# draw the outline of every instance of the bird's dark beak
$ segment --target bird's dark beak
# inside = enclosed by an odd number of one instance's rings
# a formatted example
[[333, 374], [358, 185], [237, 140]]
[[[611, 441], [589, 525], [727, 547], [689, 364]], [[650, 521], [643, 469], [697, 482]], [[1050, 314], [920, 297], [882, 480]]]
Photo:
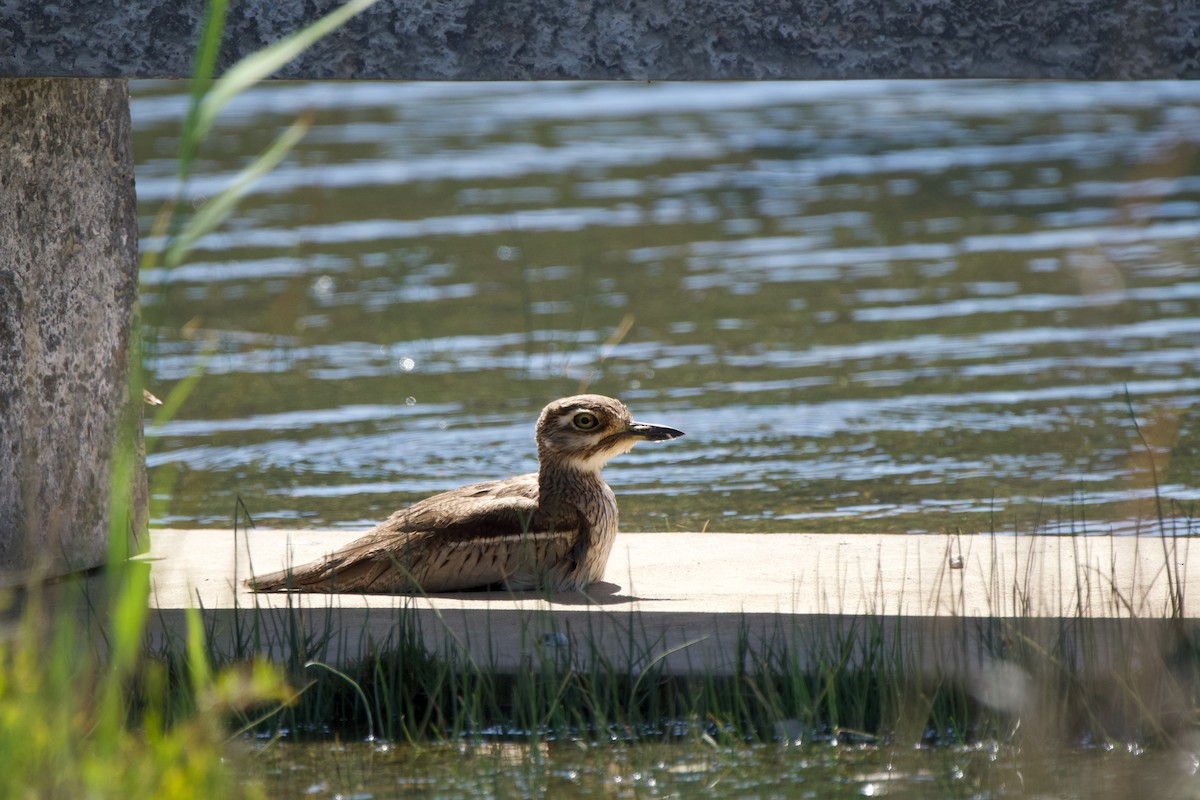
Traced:
[[631, 422], [626, 429], [626, 434], [642, 440], [651, 441], [664, 441], [686, 435], [682, 431], [665, 426], [635, 422]]

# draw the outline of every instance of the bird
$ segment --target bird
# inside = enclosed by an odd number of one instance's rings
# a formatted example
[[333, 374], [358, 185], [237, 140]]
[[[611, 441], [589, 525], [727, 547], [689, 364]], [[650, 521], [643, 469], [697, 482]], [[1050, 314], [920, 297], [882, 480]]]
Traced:
[[501, 588], [513, 591], [579, 592], [601, 579], [618, 530], [618, 509], [615, 496], [599, 472], [612, 457], [628, 452], [638, 441], [667, 441], [685, 434], [667, 426], [634, 421], [628, 408], [618, 399], [596, 394], [582, 394], [555, 400], [543, 408], [535, 427], [539, 472], [498, 480], [470, 484], [429, 497], [395, 513], [356, 540], [315, 562], [251, 578], [245, 584], [257, 592], [283, 591], [396, 594], [439, 593]]

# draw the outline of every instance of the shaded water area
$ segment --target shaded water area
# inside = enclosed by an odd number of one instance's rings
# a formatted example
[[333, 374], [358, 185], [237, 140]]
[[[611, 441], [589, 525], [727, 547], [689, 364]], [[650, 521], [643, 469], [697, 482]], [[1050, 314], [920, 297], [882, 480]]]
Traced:
[[1192, 798], [1200, 786], [1194, 762], [1177, 754], [1147, 753], [1135, 747], [1126, 748], [1024, 753], [1012, 746], [920, 749], [854, 745], [764, 746], [716, 749], [690, 745], [648, 745], [589, 748], [569, 743], [534, 747], [512, 744], [432, 747], [418, 750], [374, 744], [323, 743], [266, 749], [255, 753], [247, 776], [260, 781], [273, 796], [336, 796], [346, 798], [430, 797], [447, 798], [514, 797], [654, 797], [937, 798], [1053, 797], [1062, 799], [1108, 797]]
[[[1194, 502], [1198, 422], [1191, 411], [1200, 383], [1200, 85], [1130, 84], [833, 82], [817, 84], [269, 84], [236, 101], [202, 151], [189, 194], [194, 203], [218, 191], [299, 112], [312, 110], [315, 124], [293, 156], [254, 187], [232, 221], [202, 241], [182, 269], [144, 273], [143, 302], [151, 340], [148, 385], [160, 396], [197, 369], [205, 375], [178, 417], [159, 428], [150, 458], [159, 525], [229, 526], [239, 494], [259, 527], [362, 527], [435, 490], [535, 469], [531, 423], [546, 400], [585, 389], [620, 396], [641, 418], [685, 429], [687, 439], [641, 448], [608, 467], [626, 530], [837, 531], [1028, 530], [1124, 533], [1144, 529], [1155, 476], [1133, 424], [1126, 392], [1150, 446], [1164, 496]], [[142, 83], [132, 104], [144, 244], [154, 246], [153, 215], [176, 193], [174, 154], [187, 94], [181, 83]]]

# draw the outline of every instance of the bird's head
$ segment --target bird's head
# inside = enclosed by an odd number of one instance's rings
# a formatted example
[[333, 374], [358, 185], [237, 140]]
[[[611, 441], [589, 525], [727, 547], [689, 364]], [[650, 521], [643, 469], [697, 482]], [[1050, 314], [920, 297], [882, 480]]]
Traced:
[[669, 427], [635, 422], [625, 404], [610, 397], [589, 394], [562, 398], [547, 405], [540, 415], [535, 432], [540, 462], [554, 461], [583, 471], [596, 472], [612, 457], [627, 452], [639, 441], [663, 441], [683, 436], [683, 432]]

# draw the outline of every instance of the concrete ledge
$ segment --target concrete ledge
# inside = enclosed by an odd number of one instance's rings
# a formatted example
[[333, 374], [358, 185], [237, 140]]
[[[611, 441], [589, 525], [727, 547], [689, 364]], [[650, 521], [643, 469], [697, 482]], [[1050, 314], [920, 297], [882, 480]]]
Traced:
[[133, 550], [146, 531], [147, 488], [142, 455], [142, 403], [138, 389], [129, 386], [129, 361], [138, 335], [138, 237], [128, 89], [124, 81], [0, 79], [0, 584], [97, 567], [107, 562], [111, 530], [128, 531]]
[[[672, 673], [732, 671], [750, 651], [782, 653], [812, 664], [854, 640], [870, 637], [902, 646], [904, 659], [921, 667], [975, 674], [1002, 653], [1006, 642], [1022, 641], [1083, 669], [1168, 649], [1181, 626], [1194, 632], [1200, 606], [1188, 590], [1200, 579], [1200, 566], [1187, 563], [1187, 539], [849, 535], [621, 534], [603, 582], [589, 596], [482, 592], [424, 597], [364, 595], [252, 594], [238, 584], [254, 570], [267, 571], [321, 556], [357, 535], [345, 532], [269, 531], [232, 532], [159, 530], [151, 536], [153, 601], [167, 630], [182, 630], [184, 608], [201, 607], [218, 645], [231, 649], [235, 639], [257, 629], [263, 649], [277, 659], [285, 656], [283, 644], [297, 632], [320, 645], [322, 659], [345, 663], [391, 641], [401, 615], [416, 621], [428, 648], [500, 670], [527, 668], [537, 659], [588, 658], [593, 648], [614, 664], [636, 670], [656, 661]], [[1173, 595], [1183, 618], [1170, 620]]]
[[[616, 4], [594, 0], [565, 3], [525, 0], [515, 2], [382, 0], [286, 67], [278, 77], [316, 79], [489, 80], [569, 79], [660, 80], [919, 78], [991, 78], [1132, 79], [1200, 77], [1200, 50], [1196, 47], [1200, 15], [1196, 0], [1124, 2], [1120, 0], [922, 0], [918, 3], [870, 3], [853, 0], [636, 0]], [[0, 5], [0, 76], [188, 77], [205, 4], [157, 0], [46, 3], [11, 0]], [[307, 3], [231, 3], [221, 61], [223, 67], [297, 30], [341, 4], [336, 0], [317, 0]]]

